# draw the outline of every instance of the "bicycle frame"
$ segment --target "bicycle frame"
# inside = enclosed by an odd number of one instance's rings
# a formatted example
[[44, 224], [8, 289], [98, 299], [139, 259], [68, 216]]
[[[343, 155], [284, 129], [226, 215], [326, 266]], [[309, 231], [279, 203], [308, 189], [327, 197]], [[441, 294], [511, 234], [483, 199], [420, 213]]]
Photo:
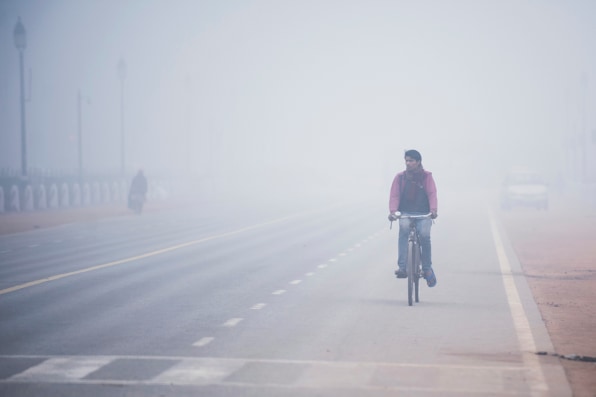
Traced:
[[431, 214], [417, 215], [402, 215], [398, 216], [398, 219], [410, 219], [408, 239], [407, 264], [408, 282], [408, 303], [411, 307], [414, 299], [418, 304], [419, 300], [419, 281], [422, 276], [423, 278], [421, 260], [421, 250], [419, 236], [416, 224], [413, 220], [430, 218]]

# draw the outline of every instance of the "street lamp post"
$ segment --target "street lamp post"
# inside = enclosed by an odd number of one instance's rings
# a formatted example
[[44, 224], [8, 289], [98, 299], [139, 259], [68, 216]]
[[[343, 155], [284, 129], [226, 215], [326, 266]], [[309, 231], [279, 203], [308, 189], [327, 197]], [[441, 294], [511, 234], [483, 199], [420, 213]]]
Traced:
[[23, 177], [27, 177], [27, 158], [26, 139], [25, 116], [25, 108], [24, 71], [24, 51], [26, 47], [26, 31], [19, 17], [14, 29], [13, 35], [15, 46], [19, 52], [20, 76], [20, 106], [21, 128], [21, 172]]
[[124, 82], [126, 77], [127, 71], [126, 63], [121, 57], [118, 63], [118, 72], [121, 84], [120, 91], [120, 121], [121, 159], [121, 175], [124, 176], [125, 174], [125, 144], [124, 121]]
[[83, 172], [83, 167], [82, 144], [82, 98], [80, 90], [78, 90], [77, 95], [77, 134], [78, 156], [78, 168], [79, 180], [82, 184]]
[[192, 82], [190, 76], [191, 75], [187, 75], [185, 84], [187, 93], [186, 104], [185, 120], [186, 140], [185, 144], [186, 148], [185, 152], [186, 156], [185, 160], [186, 172], [190, 174], [191, 170], [190, 162], [191, 152], [190, 154], [191, 146], [190, 138], [191, 132], [191, 108], [193, 96], [192, 95]]
[[78, 159], [77, 163], [79, 179], [80, 183], [82, 183], [85, 172], [83, 166], [83, 125], [82, 108], [85, 100], [88, 106], [92, 103], [89, 97], [82, 94], [80, 89], [78, 89], [77, 94], [77, 143]]

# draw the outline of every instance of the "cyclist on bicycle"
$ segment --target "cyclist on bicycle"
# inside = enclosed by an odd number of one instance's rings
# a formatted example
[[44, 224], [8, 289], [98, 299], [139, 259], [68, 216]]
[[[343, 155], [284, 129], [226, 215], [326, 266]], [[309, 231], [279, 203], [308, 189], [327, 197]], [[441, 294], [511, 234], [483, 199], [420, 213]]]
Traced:
[[421, 251], [421, 261], [423, 273], [429, 287], [434, 287], [437, 281], [432, 266], [430, 231], [433, 219], [437, 218], [437, 192], [435, 183], [431, 172], [424, 170], [421, 161], [421, 154], [416, 150], [406, 150], [405, 157], [406, 170], [399, 173], [395, 176], [390, 190], [389, 211], [389, 221], [397, 220], [396, 212], [406, 215], [414, 215], [431, 214], [431, 219], [427, 218], [414, 220], [404, 219], [399, 219], [398, 262], [398, 270], [394, 272], [398, 278], [407, 278], [406, 263], [409, 228], [410, 222], [417, 222], [416, 226], [419, 234]]

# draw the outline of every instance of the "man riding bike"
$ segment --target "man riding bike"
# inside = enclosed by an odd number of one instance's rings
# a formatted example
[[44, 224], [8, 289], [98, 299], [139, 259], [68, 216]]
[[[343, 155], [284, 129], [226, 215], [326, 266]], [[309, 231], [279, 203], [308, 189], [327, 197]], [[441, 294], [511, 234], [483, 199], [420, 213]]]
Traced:
[[398, 211], [404, 215], [419, 215], [431, 213], [431, 218], [411, 220], [407, 219], [399, 219], [398, 262], [398, 270], [394, 272], [398, 278], [407, 278], [406, 264], [409, 227], [410, 222], [417, 222], [416, 226], [419, 234], [421, 251], [421, 259], [423, 274], [429, 287], [434, 287], [437, 282], [432, 265], [430, 230], [432, 225], [432, 219], [437, 218], [437, 192], [435, 183], [431, 172], [424, 170], [421, 161], [421, 154], [416, 150], [407, 150], [404, 155], [406, 170], [401, 172], [396, 175], [391, 186], [389, 204], [389, 220], [396, 220]]
[[131, 184], [128, 200], [128, 204], [129, 208], [140, 214], [142, 210], [145, 200], [148, 188], [147, 180], [144, 174], [142, 169], [139, 169], [132, 181]]

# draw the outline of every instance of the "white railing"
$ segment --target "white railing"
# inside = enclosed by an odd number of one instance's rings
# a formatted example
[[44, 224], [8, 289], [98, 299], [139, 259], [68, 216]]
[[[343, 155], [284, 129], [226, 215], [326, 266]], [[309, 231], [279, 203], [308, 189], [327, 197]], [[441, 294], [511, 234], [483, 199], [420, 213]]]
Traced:
[[[110, 181], [95, 181], [48, 183], [32, 183], [24, 185], [15, 184], [0, 186], [0, 213], [13, 212], [41, 211], [51, 209], [59, 209], [87, 207], [115, 203], [126, 203], [128, 196], [128, 183], [123, 180], [114, 180]], [[151, 200], [166, 200], [170, 195], [170, 190], [158, 182], [149, 182], [147, 197]]]

